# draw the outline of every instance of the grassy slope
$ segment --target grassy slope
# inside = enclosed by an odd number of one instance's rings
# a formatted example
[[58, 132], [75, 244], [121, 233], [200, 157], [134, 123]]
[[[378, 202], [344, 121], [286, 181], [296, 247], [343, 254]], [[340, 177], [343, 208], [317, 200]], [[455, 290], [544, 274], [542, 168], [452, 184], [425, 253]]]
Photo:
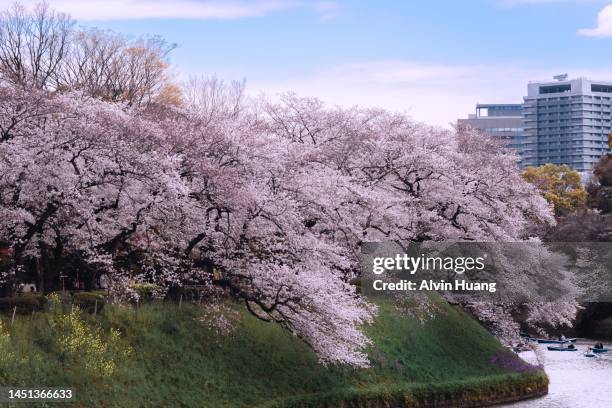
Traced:
[[[11, 347], [42, 357], [17, 366], [0, 365], [0, 379], [3, 385], [69, 385], [77, 389], [80, 406], [191, 406], [204, 407], [274, 405], [278, 403], [317, 404], [325, 402], [334, 407], [340, 399], [350, 400], [352, 396], [391, 395], [409, 390], [419, 390], [419, 384], [443, 383], [463, 387], [462, 381], [469, 380], [475, 385], [484, 377], [497, 376], [505, 372], [490, 363], [491, 356], [502, 349], [498, 342], [473, 320], [447, 305], [443, 305], [435, 318], [423, 324], [414, 319], [401, 316], [392, 306], [382, 306], [376, 323], [367, 329], [374, 343], [369, 352], [374, 366], [366, 370], [321, 366], [312, 352], [302, 343], [274, 325], [263, 323], [234, 306], [240, 318], [236, 329], [228, 336], [219, 335], [199, 322], [200, 311], [189, 305], [179, 310], [173, 305], [147, 305], [135, 313], [132, 309], [108, 307], [97, 318], [87, 316], [91, 323], [120, 329], [125, 340], [136, 350], [127, 360], [120, 362], [118, 370], [109, 378], [96, 378], [77, 364], [62, 362], [54, 342], [54, 334], [42, 313], [31, 316], [20, 316], [11, 330]], [[507, 374], [499, 380], [508, 380]]]

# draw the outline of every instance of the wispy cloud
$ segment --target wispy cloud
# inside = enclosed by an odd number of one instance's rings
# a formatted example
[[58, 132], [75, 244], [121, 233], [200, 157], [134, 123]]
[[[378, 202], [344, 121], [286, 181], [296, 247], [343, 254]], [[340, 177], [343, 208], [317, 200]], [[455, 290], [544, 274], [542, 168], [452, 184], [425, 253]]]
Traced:
[[583, 29], [578, 30], [578, 34], [583, 36], [596, 37], [612, 37], [612, 5], [608, 5], [599, 12], [597, 16], [597, 26], [593, 28], [589, 28]]
[[273, 95], [287, 91], [295, 91], [298, 95], [318, 97], [327, 102], [344, 106], [359, 105], [369, 107], [381, 107], [396, 111], [406, 112], [416, 120], [434, 125], [446, 126], [474, 111], [476, 103], [521, 103], [529, 81], [547, 81], [564, 69], [568, 69], [572, 77], [584, 76], [595, 79], [612, 79], [612, 69], [589, 70], [567, 67], [543, 67], [520, 63], [464, 65], [452, 64], [434, 64], [401, 60], [383, 60], [340, 65], [307, 75], [274, 81], [249, 81], [248, 89], [254, 94], [263, 93]]
[[[278, 0], [86, 0], [58, 0], [50, 2], [51, 6], [60, 11], [69, 13], [75, 18], [81, 20], [127, 20], [150, 19], [236, 19], [263, 16], [270, 13], [299, 8], [311, 10], [319, 15], [321, 19], [333, 18], [337, 7], [335, 3], [326, 1]], [[34, 0], [27, 0], [20, 3], [30, 7], [40, 1]], [[5, 8], [14, 2], [0, 0], [0, 7]]]

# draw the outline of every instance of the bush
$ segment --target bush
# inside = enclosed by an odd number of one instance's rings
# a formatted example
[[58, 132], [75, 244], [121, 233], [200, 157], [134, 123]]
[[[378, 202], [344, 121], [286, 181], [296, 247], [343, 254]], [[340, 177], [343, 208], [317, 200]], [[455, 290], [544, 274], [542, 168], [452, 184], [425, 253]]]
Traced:
[[82, 317], [81, 311], [77, 309], [68, 314], [61, 314], [56, 316], [51, 326], [61, 333], [57, 341], [60, 359], [65, 364], [82, 366], [91, 376], [102, 377], [108, 377], [114, 373], [119, 363], [127, 358], [133, 351], [129, 345], [123, 344], [119, 331], [111, 328], [108, 336], [101, 327], [88, 325]]
[[23, 314], [30, 313], [37, 311], [42, 310], [45, 302], [44, 296], [39, 294], [29, 294], [25, 295], [18, 295], [4, 298], [0, 298], [0, 311], [12, 311], [14, 307], [17, 307], [17, 313]]
[[86, 311], [90, 313], [98, 312], [99, 313], [103, 308], [105, 304], [105, 299], [102, 295], [91, 292], [79, 292], [74, 294], [73, 299], [73, 304], [77, 306], [81, 309]]
[[161, 292], [161, 288], [157, 285], [152, 283], [136, 283], [130, 286], [138, 293], [140, 302], [147, 302], [159, 297]]

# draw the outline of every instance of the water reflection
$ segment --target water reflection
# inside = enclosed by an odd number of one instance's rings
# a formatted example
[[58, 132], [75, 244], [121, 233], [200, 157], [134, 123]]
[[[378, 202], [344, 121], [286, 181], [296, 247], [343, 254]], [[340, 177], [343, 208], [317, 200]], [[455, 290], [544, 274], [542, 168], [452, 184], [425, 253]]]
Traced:
[[521, 408], [595, 408], [612, 407], [612, 350], [590, 359], [584, 356], [588, 346], [592, 346], [596, 341], [580, 340], [577, 344], [578, 352], [570, 352], [548, 351], [545, 344], [535, 345], [535, 351], [531, 351], [520, 353], [521, 357], [529, 362], [543, 364], [550, 380], [549, 394], [542, 398], [508, 405], [505, 407]]

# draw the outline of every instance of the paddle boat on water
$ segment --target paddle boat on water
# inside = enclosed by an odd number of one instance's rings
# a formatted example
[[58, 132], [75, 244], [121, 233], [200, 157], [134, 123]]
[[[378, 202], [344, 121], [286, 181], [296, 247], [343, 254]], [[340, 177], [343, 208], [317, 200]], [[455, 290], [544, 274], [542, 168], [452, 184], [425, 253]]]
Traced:
[[588, 351], [584, 353], [585, 358], [586, 357], [590, 357], [590, 358], [598, 356], [590, 349]]
[[592, 351], [595, 353], [606, 353], [608, 350], [608, 348], [604, 347], [602, 343], [599, 343], [592, 347]]

